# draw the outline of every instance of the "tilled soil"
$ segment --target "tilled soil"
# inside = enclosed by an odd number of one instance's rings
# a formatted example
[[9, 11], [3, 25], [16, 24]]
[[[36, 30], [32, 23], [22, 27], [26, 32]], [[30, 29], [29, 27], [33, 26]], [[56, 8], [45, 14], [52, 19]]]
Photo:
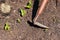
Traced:
[[[57, 2], [57, 6], [56, 4], [56, 0], [49, 0], [49, 2], [47, 4], [45, 9], [44, 10], [44, 11], [39, 17], [37, 21], [49, 27], [49, 29], [47, 30], [40, 28], [36, 26], [30, 25], [28, 21], [32, 21], [32, 19], [34, 12], [36, 12], [35, 8], [37, 9], [37, 5], [39, 1], [40, 4], [42, 0], [38, 1], [36, 0], [32, 0], [33, 3], [32, 8], [30, 9], [26, 9], [24, 8], [28, 2], [30, 0], [9, 0], [8, 4], [11, 5], [12, 8], [10, 9], [12, 9], [10, 13], [8, 14], [10, 15], [3, 15], [5, 14], [0, 11], [0, 40], [60, 40], [60, 1], [58, 0]], [[19, 8], [22, 8], [26, 10], [27, 12], [26, 16], [22, 17], [21, 17], [19, 12], [18, 11]], [[10, 25], [11, 29], [8, 31], [4, 30], [4, 26], [7, 21], [8, 21], [8, 22]], [[21, 21], [19, 24], [17, 21], [16, 21], [19, 17]], [[0, 6], [1, 4], [2, 3], [6, 1], [4, 0], [0, 0]], [[34, 4], [36, 4], [36, 8], [35, 6], [34, 8], [35, 5]], [[36, 1], [36, 3], [33, 2]], [[35, 11], [34, 11], [34, 10], [35, 10]]]

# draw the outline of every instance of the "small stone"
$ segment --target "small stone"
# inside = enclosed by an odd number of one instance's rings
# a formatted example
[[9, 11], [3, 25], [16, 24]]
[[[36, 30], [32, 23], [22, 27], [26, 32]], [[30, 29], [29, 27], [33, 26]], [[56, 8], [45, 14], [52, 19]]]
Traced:
[[16, 11], [17, 10], [12, 11], [15, 13]]
[[1, 11], [4, 13], [9, 13], [11, 9], [11, 6], [7, 4], [3, 3], [1, 5]]

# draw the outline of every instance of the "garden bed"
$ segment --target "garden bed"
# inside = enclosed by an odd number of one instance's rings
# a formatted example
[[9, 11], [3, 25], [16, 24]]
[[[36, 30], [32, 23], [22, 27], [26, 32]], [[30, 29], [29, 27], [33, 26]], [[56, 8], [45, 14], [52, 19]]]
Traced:
[[[0, 40], [60, 40], [60, 3], [58, 0], [57, 5], [56, 7], [56, 0], [49, 0], [48, 4], [47, 4], [45, 9], [44, 10], [44, 11], [39, 17], [37, 21], [49, 27], [49, 29], [47, 30], [41, 28], [31, 25], [30, 25], [28, 21], [32, 21], [33, 16], [36, 12], [37, 10], [38, 2], [41, 3], [41, 0], [40, 1], [36, 0], [32, 0], [32, 7], [30, 9], [26, 9], [25, 7], [29, 1], [30, 0], [9, 0], [9, 3], [8, 4], [12, 7], [11, 10], [8, 15], [5, 14], [0, 11]], [[18, 9], [21, 8], [25, 10], [26, 11], [26, 15], [22, 17], [20, 15], [20, 11], [19, 13]], [[6, 22], [8, 22], [10, 26], [10, 30], [4, 30], [4, 27]], [[4, 0], [0, 0], [0, 7], [2, 2], [3, 4], [5, 1]], [[20, 23], [15, 20], [20, 19]]]

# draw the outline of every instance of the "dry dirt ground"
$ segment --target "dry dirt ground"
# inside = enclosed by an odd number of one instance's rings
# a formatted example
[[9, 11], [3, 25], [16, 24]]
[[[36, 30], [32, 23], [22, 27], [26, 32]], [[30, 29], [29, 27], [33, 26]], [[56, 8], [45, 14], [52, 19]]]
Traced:
[[[48, 4], [47, 4], [45, 9], [44, 10], [44, 11], [39, 17], [37, 21], [49, 27], [50, 28], [46, 31], [43, 29], [36, 26], [31, 25], [33, 24], [30, 25], [28, 21], [31, 21], [33, 16], [35, 15], [33, 15], [36, 11], [38, 2], [42, 3], [40, 2], [43, 0], [38, 1], [36, 0], [32, 0], [33, 4], [31, 9], [25, 9], [24, 7], [27, 3], [29, 0], [9, 0], [9, 3], [8, 4], [12, 6], [12, 9], [10, 13], [8, 14], [10, 15], [4, 15], [0, 10], [0, 40], [60, 40], [60, 4], [59, 0], [57, 2], [57, 6], [56, 4], [56, 0], [49, 0]], [[19, 8], [22, 8], [26, 10], [27, 12], [26, 16], [22, 17], [21, 17], [19, 12], [18, 11]], [[8, 31], [4, 30], [4, 24], [8, 21], [9, 22], [11, 29]], [[19, 18], [21, 19], [21, 22], [19, 23], [18, 24], [16, 20]], [[4, 0], [0, 0], [0, 4], [6, 1]], [[34, 4], [34, 8], [33, 6]], [[34, 3], [34, 1], [35, 1], [35, 2]]]

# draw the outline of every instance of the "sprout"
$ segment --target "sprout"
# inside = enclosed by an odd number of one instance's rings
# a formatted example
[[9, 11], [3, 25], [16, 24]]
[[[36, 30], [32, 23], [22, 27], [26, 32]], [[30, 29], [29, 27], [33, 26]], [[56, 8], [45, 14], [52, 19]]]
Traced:
[[7, 22], [4, 27], [5, 30], [9, 30], [10, 28], [10, 26]]
[[21, 14], [19, 15], [24, 16], [26, 15], [26, 11], [24, 9], [20, 9]]
[[30, 0], [27, 4], [26, 8], [30, 9], [32, 6], [32, 0]]
[[19, 24], [21, 20], [18, 18], [17, 21]]

